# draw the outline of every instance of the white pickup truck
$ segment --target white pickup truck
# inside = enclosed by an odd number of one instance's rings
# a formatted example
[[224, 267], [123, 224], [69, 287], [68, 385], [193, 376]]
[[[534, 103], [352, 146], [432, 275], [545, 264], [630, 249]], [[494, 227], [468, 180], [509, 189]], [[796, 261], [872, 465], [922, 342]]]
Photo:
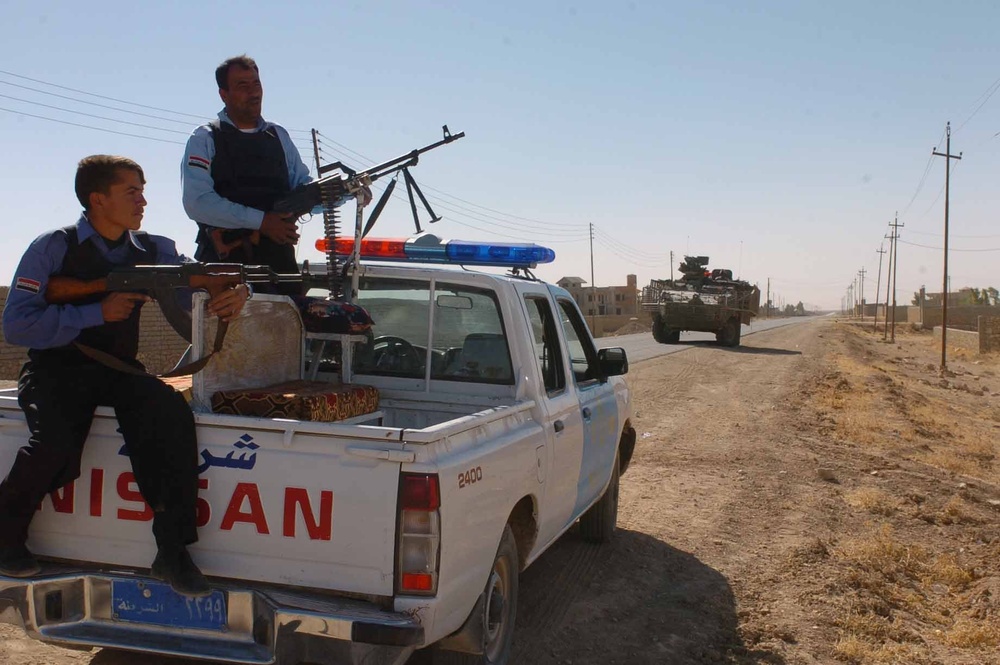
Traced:
[[[44, 500], [32, 525], [28, 546], [43, 559], [43, 573], [29, 580], [0, 577], [0, 621], [21, 625], [34, 638], [64, 646], [98, 646], [240, 663], [404, 663], [415, 650], [432, 646], [434, 662], [505, 663], [509, 656], [517, 605], [518, 575], [579, 520], [582, 537], [605, 542], [615, 531], [619, 477], [628, 465], [635, 442], [623, 349], [597, 349], [578, 308], [567, 291], [529, 277], [440, 268], [364, 265], [358, 301], [375, 319], [372, 335], [345, 341], [344, 372], [352, 384], [378, 388], [377, 411], [336, 423], [213, 413], [205, 401], [228, 382], [274, 381], [273, 367], [285, 362], [294, 378], [338, 381], [339, 375], [306, 365], [310, 337], [292, 324], [299, 314], [283, 296], [256, 296], [230, 330], [223, 353], [194, 378], [193, 400], [200, 448], [199, 541], [190, 551], [216, 590], [207, 599], [184, 598], [147, 575], [155, 550], [148, 523], [152, 514], [138, 493], [112, 410], [99, 408], [83, 456], [81, 477]], [[29, 437], [14, 390], [0, 392], [0, 473]], [[213, 323], [196, 317], [195, 351]]]

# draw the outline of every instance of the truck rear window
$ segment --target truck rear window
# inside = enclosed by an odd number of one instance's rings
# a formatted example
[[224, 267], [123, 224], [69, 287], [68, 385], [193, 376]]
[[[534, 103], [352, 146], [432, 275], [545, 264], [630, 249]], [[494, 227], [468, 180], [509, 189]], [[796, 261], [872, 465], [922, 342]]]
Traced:
[[361, 279], [358, 303], [370, 312], [374, 322], [366, 343], [357, 345], [353, 371], [358, 374], [513, 385], [514, 379], [507, 339], [496, 294], [491, 290], [438, 282], [432, 293], [429, 282], [370, 277]]

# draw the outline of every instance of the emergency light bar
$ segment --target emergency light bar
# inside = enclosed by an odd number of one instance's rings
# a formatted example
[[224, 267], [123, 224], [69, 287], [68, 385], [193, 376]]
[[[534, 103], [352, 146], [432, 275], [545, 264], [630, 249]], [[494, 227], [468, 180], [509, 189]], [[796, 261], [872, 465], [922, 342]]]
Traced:
[[[396, 261], [520, 268], [529, 268], [541, 263], [549, 263], [555, 260], [555, 253], [552, 249], [531, 243], [484, 243], [459, 240], [445, 241], [432, 234], [426, 233], [410, 238], [365, 238], [361, 240], [360, 254], [362, 259], [385, 261]], [[354, 251], [354, 238], [341, 237], [335, 240], [334, 252], [338, 255], [349, 255]], [[327, 249], [327, 239], [318, 239], [315, 246], [317, 250], [325, 253]]]

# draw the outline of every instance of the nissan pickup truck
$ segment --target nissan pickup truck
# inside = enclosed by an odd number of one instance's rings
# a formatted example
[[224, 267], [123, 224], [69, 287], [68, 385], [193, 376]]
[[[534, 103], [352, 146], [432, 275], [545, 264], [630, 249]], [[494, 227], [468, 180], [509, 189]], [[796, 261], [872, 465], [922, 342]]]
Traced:
[[[28, 545], [42, 559], [43, 571], [33, 579], [0, 578], [0, 621], [22, 626], [34, 638], [65, 647], [103, 647], [237, 663], [403, 663], [418, 649], [430, 648], [434, 662], [507, 663], [517, 610], [518, 575], [576, 523], [583, 539], [607, 542], [615, 532], [620, 476], [628, 466], [635, 443], [624, 349], [597, 349], [578, 307], [567, 291], [534, 278], [514, 259], [512, 273], [368, 262], [358, 269], [356, 302], [369, 311], [375, 324], [365, 335], [310, 335], [301, 325], [300, 311], [285, 296], [255, 296], [230, 328], [222, 351], [194, 376], [190, 393], [199, 439], [198, 543], [189, 550], [214, 587], [208, 598], [183, 597], [148, 575], [155, 548], [148, 527], [153, 513], [140, 497], [113, 411], [99, 407], [84, 450], [80, 477], [45, 498], [33, 522]], [[377, 403], [363, 413], [329, 421], [220, 412], [213, 406], [219, 393], [294, 379], [378, 393]], [[0, 392], [0, 469], [7, 469], [29, 436], [14, 390]], [[203, 316], [195, 298], [193, 355], [205, 354], [215, 321]], [[340, 358], [328, 363], [322, 345], [342, 346]]]

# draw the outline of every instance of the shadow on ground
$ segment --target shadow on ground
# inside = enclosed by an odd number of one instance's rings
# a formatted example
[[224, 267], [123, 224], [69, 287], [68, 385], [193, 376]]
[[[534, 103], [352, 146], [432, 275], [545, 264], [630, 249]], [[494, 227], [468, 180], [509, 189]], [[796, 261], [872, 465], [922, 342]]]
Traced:
[[[747, 647], [740, 636], [734, 595], [726, 577], [691, 555], [643, 533], [620, 528], [611, 544], [595, 545], [583, 541], [572, 529], [520, 576], [520, 591], [511, 665], [537, 665], [568, 662], [579, 665], [619, 663], [661, 665], [751, 664], [786, 665], [781, 654]], [[96, 655], [91, 665], [132, 665], [137, 654], [105, 650]], [[141, 656], [143, 665], [181, 665], [194, 661]], [[433, 664], [433, 652], [417, 652], [410, 661], [411, 665]]]
[[677, 346], [704, 347], [709, 347], [728, 352], [755, 355], [801, 355], [800, 351], [794, 350], [763, 347], [750, 347], [746, 346], [732, 347], [727, 347], [721, 346], [716, 342], [708, 340], [692, 340], [683, 342]]

